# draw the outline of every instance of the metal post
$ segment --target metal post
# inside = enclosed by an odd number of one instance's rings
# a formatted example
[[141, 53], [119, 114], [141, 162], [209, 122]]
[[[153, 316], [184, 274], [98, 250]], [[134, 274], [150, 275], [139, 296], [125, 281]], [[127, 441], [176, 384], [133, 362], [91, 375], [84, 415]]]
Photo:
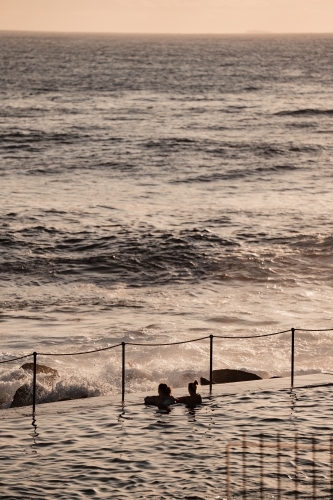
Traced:
[[291, 388], [293, 388], [294, 384], [294, 363], [295, 345], [295, 328], [291, 328], [291, 334], [292, 332], [291, 341]]
[[36, 382], [37, 364], [37, 353], [35, 352], [33, 352], [34, 359], [33, 374], [33, 413], [35, 413], [36, 397]]
[[122, 342], [122, 402], [124, 402], [125, 396], [125, 342]]
[[331, 490], [330, 492], [332, 497], [333, 493], [333, 437], [331, 434], [330, 441], [330, 452], [331, 472], [330, 476], [331, 476]]
[[247, 481], [246, 472], [247, 472], [246, 459], [246, 450], [247, 446], [246, 439], [246, 435], [244, 431], [243, 435], [242, 450], [242, 455], [243, 475], [243, 499], [246, 499], [247, 495], [247, 484], [246, 486]]
[[260, 499], [263, 500], [264, 500], [264, 455], [263, 457], [264, 451], [264, 447], [263, 434], [260, 434]]
[[295, 453], [295, 492], [294, 490], [295, 496], [293, 497], [297, 500], [298, 498], [298, 436], [296, 432], [295, 437], [295, 449], [294, 447]]
[[230, 442], [226, 447], [226, 488], [227, 500], [231, 500], [230, 489]]
[[212, 394], [212, 386], [213, 380], [212, 382], [213, 374], [213, 337], [214, 337], [211, 333], [210, 338], [210, 394]]
[[280, 435], [278, 432], [277, 437], [277, 500], [281, 500], [281, 450]]
[[316, 438], [312, 437], [312, 480], [313, 494], [313, 498], [315, 499], [317, 498], [316, 493], [316, 454], [315, 439]]

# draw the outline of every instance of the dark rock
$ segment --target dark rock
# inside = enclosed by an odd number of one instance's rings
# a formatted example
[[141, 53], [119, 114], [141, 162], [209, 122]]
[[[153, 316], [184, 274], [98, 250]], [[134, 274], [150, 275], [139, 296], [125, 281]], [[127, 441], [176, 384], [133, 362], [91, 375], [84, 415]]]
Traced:
[[[32, 405], [33, 401], [33, 389], [31, 384], [25, 384], [18, 388], [14, 395], [14, 397], [10, 407], [12, 408], [25, 406]], [[40, 398], [45, 394], [45, 390], [40, 384], [36, 384], [36, 399]]]
[[[213, 375], [212, 380], [214, 384], [228, 383], [245, 381], [256, 380], [261, 380], [262, 378], [255, 374], [248, 372], [240, 370], [226, 369], [221, 369], [217, 370], [213, 370]], [[200, 381], [201, 385], [209, 385], [210, 381], [202, 377], [201, 376]]]
[[[59, 376], [58, 372], [57, 370], [47, 366], [48, 365], [36, 364], [36, 373], [39, 374], [41, 373], [50, 376], [51, 378], [55, 378]], [[20, 367], [22, 368], [22, 369], [33, 372], [34, 367], [34, 363], [30, 362], [32, 363], [26, 363]]]
[[[207, 379], [203, 377], [200, 377], [200, 384], [203, 385], [210, 385], [210, 381]], [[216, 383], [213, 380], [212, 384]]]

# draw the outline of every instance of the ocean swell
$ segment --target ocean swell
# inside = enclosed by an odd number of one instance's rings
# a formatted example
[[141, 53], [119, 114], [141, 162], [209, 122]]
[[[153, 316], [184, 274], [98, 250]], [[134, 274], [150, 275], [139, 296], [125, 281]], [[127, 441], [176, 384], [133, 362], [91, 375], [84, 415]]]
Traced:
[[[125, 227], [116, 227], [104, 235], [89, 231], [79, 232], [75, 234], [40, 225], [36, 225], [13, 233], [3, 233], [1, 237], [4, 258], [0, 264], [0, 273], [6, 279], [36, 279], [46, 282], [63, 279], [67, 282], [92, 280], [92, 282], [108, 284], [124, 282], [132, 286], [196, 281], [210, 279], [263, 281], [270, 280], [280, 282], [302, 275], [304, 279], [315, 275], [322, 265], [322, 280], [329, 279], [328, 269], [332, 259], [331, 251], [332, 235], [298, 235], [280, 238], [274, 238], [265, 233], [259, 234], [241, 231], [234, 234], [232, 238], [225, 238], [210, 230], [196, 228], [172, 232], [141, 228], [135, 231]], [[230, 224], [226, 218], [224, 224]], [[10, 255], [7, 248], [11, 248]]]

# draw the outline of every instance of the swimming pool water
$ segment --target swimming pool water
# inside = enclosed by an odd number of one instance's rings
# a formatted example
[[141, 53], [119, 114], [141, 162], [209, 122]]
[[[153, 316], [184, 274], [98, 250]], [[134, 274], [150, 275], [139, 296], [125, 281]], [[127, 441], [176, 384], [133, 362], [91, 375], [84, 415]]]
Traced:
[[[332, 417], [333, 386], [321, 386], [287, 390], [266, 390], [254, 393], [250, 391], [211, 397], [203, 391], [203, 405], [194, 409], [179, 405], [172, 406], [169, 413], [143, 404], [141, 395], [136, 395], [123, 405], [104, 398], [54, 404], [39, 406], [33, 421], [29, 408], [2, 411], [2, 437], [0, 451], [0, 498], [63, 499], [107, 498], [118, 499], [177, 499], [208, 500], [227, 498], [226, 445], [231, 444], [230, 467], [230, 498], [312, 498], [313, 484], [313, 456], [311, 446], [312, 435], [316, 441], [316, 498], [331, 498], [330, 483], [331, 466], [329, 448]], [[279, 479], [277, 474], [277, 454], [275, 445], [278, 432], [281, 440], [280, 467]], [[260, 460], [258, 446], [260, 434], [264, 436], [265, 456]], [[276, 487], [279, 480], [282, 497], [277, 496]], [[248, 444], [244, 455], [243, 443], [244, 435]], [[295, 436], [297, 436], [297, 453], [295, 469]], [[295, 470], [297, 470], [297, 492], [295, 495]], [[264, 468], [260, 484], [260, 466]], [[260, 493], [260, 487], [265, 489], [265, 493]]]

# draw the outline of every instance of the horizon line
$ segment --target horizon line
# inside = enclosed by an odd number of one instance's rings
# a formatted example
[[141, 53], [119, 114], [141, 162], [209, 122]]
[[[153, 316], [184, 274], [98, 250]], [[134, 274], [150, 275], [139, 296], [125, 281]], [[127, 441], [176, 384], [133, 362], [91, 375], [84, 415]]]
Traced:
[[213, 32], [151, 32], [109, 31], [111, 32], [103, 31], [73, 31], [65, 30], [67, 31], [55, 30], [40, 30], [18, 29], [0, 29], [0, 33], [29, 33], [52, 34], [57, 34], [61, 35], [65, 34], [80, 35], [135, 35], [158, 36], [158, 35], [165, 36], [241, 36], [239, 35], [256, 36], [299, 35], [333, 35], [333, 32], [284, 32], [274, 31], [254, 30], [256, 29], [239, 32], [219, 32], [221, 33]]

